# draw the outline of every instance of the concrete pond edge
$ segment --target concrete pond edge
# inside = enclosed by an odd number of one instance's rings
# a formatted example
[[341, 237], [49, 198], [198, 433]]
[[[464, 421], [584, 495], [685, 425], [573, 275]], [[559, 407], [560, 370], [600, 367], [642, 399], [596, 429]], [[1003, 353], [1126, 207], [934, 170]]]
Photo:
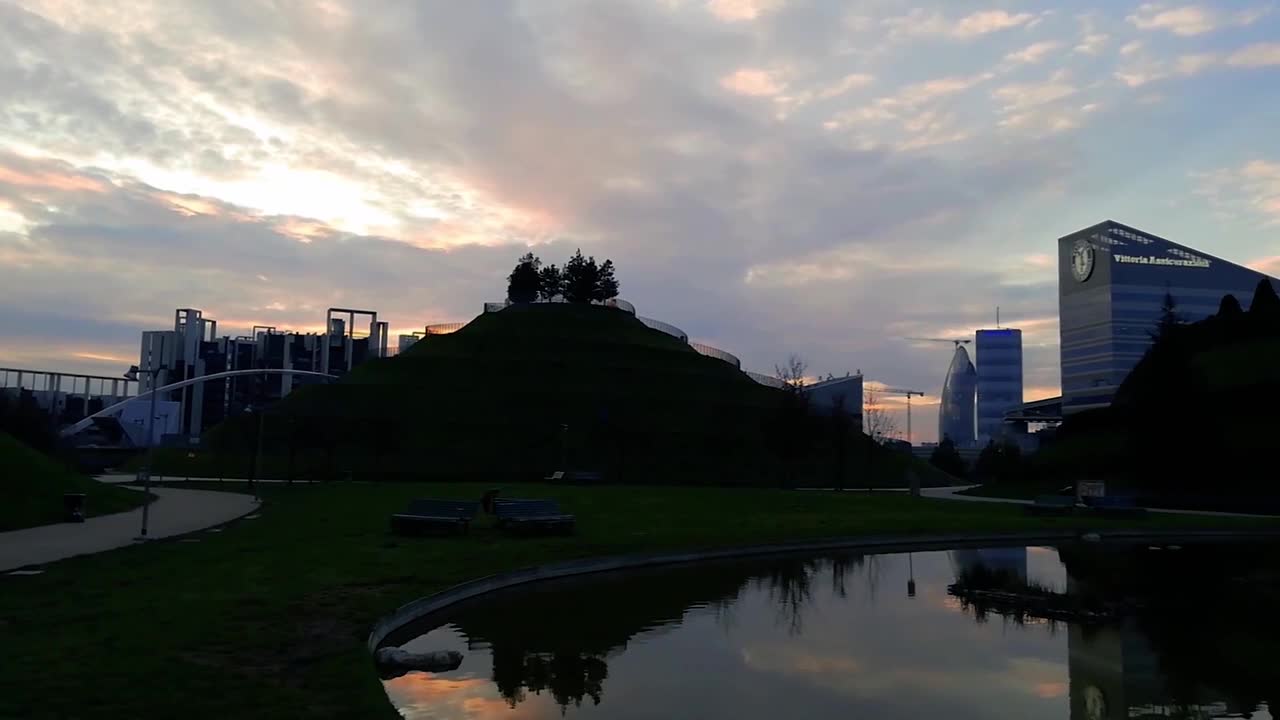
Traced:
[[833, 551], [864, 550], [880, 552], [912, 552], [974, 547], [1049, 544], [1087, 539], [1101, 542], [1238, 541], [1280, 538], [1280, 530], [1254, 529], [1250, 530], [1193, 530], [1029, 531], [998, 533], [962, 533], [927, 535], [886, 535], [838, 538], [671, 552], [610, 556], [546, 564], [482, 577], [409, 602], [379, 619], [374, 625], [367, 639], [368, 650], [374, 655], [392, 633], [422, 619], [490, 593], [528, 584], [578, 576], [623, 570], [670, 566], [708, 561], [815, 553]]

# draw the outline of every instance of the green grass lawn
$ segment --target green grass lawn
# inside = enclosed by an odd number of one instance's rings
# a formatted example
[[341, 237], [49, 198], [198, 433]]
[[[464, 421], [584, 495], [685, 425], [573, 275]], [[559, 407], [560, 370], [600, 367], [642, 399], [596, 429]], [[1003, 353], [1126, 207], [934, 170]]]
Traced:
[[86, 514], [91, 516], [109, 514], [130, 509], [141, 504], [143, 493], [97, 482], [78, 474], [4, 433], [0, 433], [0, 530], [4, 531], [61, 522], [63, 518], [63, 493], [86, 493]]
[[[520, 495], [554, 497], [580, 519], [575, 537], [507, 538], [480, 521], [467, 538], [398, 538], [387, 533], [387, 517], [416, 496], [476, 498], [487, 487], [475, 484], [335, 484], [262, 486], [263, 505], [260, 518], [239, 521], [220, 533], [201, 533], [199, 543], [161, 541], [53, 564], [43, 576], [0, 577], [0, 644], [5, 662], [0, 677], [0, 717], [190, 718], [396, 718], [382, 690], [363, 642], [375, 620], [403, 603], [478, 576], [553, 561], [590, 556], [879, 533], [917, 533], [1115, 527], [1115, 522], [1066, 518], [1031, 518], [1013, 506], [911, 498], [903, 495], [717, 488], [520, 486]], [[1264, 522], [1158, 516], [1121, 522], [1128, 527], [1258, 526]]]

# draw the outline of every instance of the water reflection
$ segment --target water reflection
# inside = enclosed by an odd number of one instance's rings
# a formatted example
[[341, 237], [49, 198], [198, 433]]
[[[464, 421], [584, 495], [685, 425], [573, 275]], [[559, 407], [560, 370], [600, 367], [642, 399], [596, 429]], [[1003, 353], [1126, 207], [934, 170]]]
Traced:
[[[1280, 628], [1274, 618], [1278, 568], [1262, 548], [1214, 547], [1169, 550], [1096, 548], [1022, 548], [721, 563], [556, 583], [479, 602], [454, 614], [449, 625], [427, 631], [406, 645], [416, 651], [457, 649], [467, 656], [459, 670], [440, 674], [414, 673], [385, 682], [389, 695], [405, 717], [534, 719], [576, 715], [606, 718], [675, 717], [775, 718], [825, 716], [1103, 719], [1149, 717], [1266, 717], [1280, 683], [1273, 656], [1280, 645]], [[1051, 593], [1129, 598], [1124, 616], [1106, 623], [1050, 622], [964, 604], [946, 588], [977, 567]]]

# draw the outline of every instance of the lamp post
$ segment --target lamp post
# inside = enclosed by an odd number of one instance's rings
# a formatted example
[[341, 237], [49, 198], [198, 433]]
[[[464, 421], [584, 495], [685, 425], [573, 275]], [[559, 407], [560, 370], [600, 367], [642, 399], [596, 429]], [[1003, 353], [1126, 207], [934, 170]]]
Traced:
[[914, 578], [913, 559], [913, 554], [908, 552], [909, 572], [909, 578], [907, 586], [907, 594], [909, 598], [914, 598], [916, 595], [916, 583]]
[[253, 491], [255, 503], [260, 501], [258, 490], [257, 476], [260, 471], [261, 456], [264, 420], [264, 415], [261, 409], [250, 404], [246, 406], [244, 411], [246, 415], [257, 414], [257, 424], [253, 456], [249, 480], [249, 485]]
[[[149, 507], [151, 503], [150, 490], [151, 473], [154, 459], [155, 433], [154, 422], [156, 414], [156, 407], [158, 394], [157, 383], [157, 378], [162, 368], [158, 367], [150, 367], [146, 372], [149, 378], [150, 397], [147, 427], [147, 448], [143, 467], [139, 473], [143, 484], [144, 500], [140, 533], [140, 539], [147, 540], [149, 519]], [[141, 371], [137, 365], [133, 365], [124, 375], [125, 379], [137, 381]]]

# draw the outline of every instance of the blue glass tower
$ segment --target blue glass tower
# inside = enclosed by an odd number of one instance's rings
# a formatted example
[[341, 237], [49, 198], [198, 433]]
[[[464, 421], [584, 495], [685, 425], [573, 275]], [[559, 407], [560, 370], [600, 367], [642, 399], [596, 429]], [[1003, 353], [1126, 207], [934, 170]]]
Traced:
[[[1224, 294], [1234, 294], [1246, 310], [1259, 281], [1269, 276], [1113, 221], [1107, 221], [1059, 239], [1059, 264], [1060, 360], [1064, 414], [1109, 405], [1120, 384], [1147, 350], [1166, 295], [1172, 296], [1181, 319], [1190, 323], [1215, 313]], [[1271, 278], [1271, 282], [1280, 289], [1280, 281]]]
[[1018, 329], [990, 329], [976, 331], [977, 388], [976, 395], [978, 445], [985, 445], [988, 441], [1002, 437], [1006, 428], [1003, 419], [1005, 413], [1023, 402], [1022, 332]]
[[939, 441], [948, 436], [959, 447], [972, 447], [975, 442], [975, 397], [977, 377], [975, 369], [964, 347], [958, 345], [946, 375], [942, 391], [939, 412]]

